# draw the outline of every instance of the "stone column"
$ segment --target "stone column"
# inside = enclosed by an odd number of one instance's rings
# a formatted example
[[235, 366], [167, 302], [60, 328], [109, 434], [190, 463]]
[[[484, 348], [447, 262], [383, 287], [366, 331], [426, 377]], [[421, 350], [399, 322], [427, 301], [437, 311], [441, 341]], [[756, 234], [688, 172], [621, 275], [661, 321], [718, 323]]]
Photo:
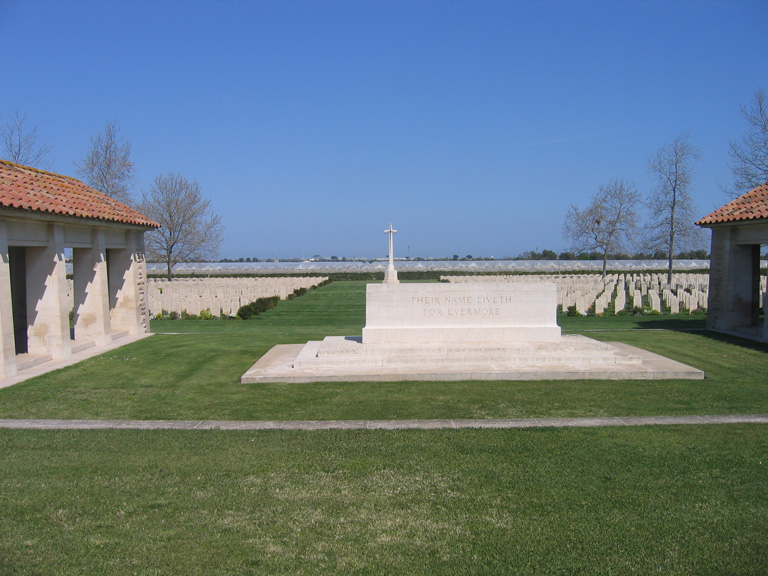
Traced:
[[717, 329], [722, 306], [720, 300], [724, 287], [723, 287], [726, 262], [726, 251], [728, 239], [728, 235], [725, 235], [723, 231], [713, 227], [712, 231], [710, 256], [710, 279], [707, 306], [707, 329]]
[[126, 248], [109, 250], [108, 266], [111, 326], [113, 332], [118, 331], [126, 331], [131, 335], [143, 334], [149, 332], [149, 322], [146, 292], [146, 264], [144, 254], [144, 231], [126, 231]]
[[79, 341], [93, 341], [98, 347], [108, 344], [112, 341], [111, 332], [108, 281], [104, 230], [95, 228], [92, 232], [92, 247], [73, 250], [75, 338]]
[[7, 234], [7, 225], [6, 221], [0, 221], [0, 379], [15, 376], [17, 372], [12, 304], [11, 303], [11, 291], [9, 257]]
[[50, 224], [48, 230], [48, 245], [44, 247], [27, 248], [27, 295], [29, 327], [28, 333], [29, 353], [35, 355], [50, 355], [54, 359], [68, 358], [71, 354], [71, 346], [65, 260], [63, 238], [63, 226], [59, 224]]

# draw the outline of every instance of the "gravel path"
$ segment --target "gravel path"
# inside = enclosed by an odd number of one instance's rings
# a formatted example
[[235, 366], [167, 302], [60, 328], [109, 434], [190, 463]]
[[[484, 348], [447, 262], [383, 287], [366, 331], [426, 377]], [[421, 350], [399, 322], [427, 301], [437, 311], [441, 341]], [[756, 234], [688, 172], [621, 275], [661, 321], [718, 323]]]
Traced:
[[45, 419], [0, 419], [0, 428], [11, 429], [69, 429], [73, 430], [130, 429], [153, 430], [167, 429], [188, 430], [327, 430], [337, 429], [358, 430], [447, 429], [476, 428], [546, 428], [616, 426], [731, 424], [738, 423], [768, 423], [768, 414], [748, 415], [700, 415], [678, 416], [570, 418], [490, 419], [383, 420], [326, 420], [304, 421], [280, 421], [152, 420], [67, 420]]

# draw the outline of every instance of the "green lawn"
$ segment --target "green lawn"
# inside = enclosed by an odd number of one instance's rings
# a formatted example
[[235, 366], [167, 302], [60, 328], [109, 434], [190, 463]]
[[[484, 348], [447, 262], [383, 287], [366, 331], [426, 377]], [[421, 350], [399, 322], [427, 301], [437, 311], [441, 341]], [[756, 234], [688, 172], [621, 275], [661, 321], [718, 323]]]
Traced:
[[239, 377], [264, 353], [277, 343], [301, 343], [328, 335], [360, 335], [364, 320], [364, 282], [336, 282], [291, 301], [281, 302], [277, 308], [249, 321], [153, 321], [155, 336], [76, 365], [0, 391], [0, 417], [131, 419], [220, 419], [224, 420], [313, 419], [513, 418], [555, 416], [605, 416], [691, 414], [768, 413], [768, 347], [706, 332], [703, 317], [639, 317], [571, 318], [563, 315], [559, 319], [565, 333], [583, 333], [596, 339], [622, 341], [657, 352], [706, 371], [705, 381], [663, 381], [427, 382], [240, 385]]
[[[383, 431], [88, 431], [0, 430], [0, 575], [466, 574], [659, 574], [764, 575], [768, 571], [768, 426], [755, 424], [574, 429]], [[704, 332], [701, 317], [559, 318], [564, 331], [606, 340], [621, 340], [683, 361], [708, 372], [705, 381], [376, 383], [276, 385], [239, 385], [239, 376], [275, 343], [302, 342], [329, 334], [359, 334], [364, 321], [364, 283], [338, 282], [314, 291], [250, 321], [164, 321], [151, 327], [160, 334], [85, 362], [0, 391], [0, 417], [188, 419], [352, 419], [768, 413], [768, 347]]]
[[761, 425], [515, 430], [257, 432], [184, 431], [3, 431], [0, 437], [0, 574], [146, 575], [341, 574], [564, 574], [764, 575], [768, 564], [768, 435]]

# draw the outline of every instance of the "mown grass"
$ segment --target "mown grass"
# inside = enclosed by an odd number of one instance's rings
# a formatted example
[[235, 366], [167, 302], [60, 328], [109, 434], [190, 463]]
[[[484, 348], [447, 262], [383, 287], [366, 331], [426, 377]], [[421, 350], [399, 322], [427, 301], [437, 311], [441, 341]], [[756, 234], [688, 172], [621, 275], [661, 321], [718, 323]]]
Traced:
[[355, 431], [292, 432], [152, 431], [4, 431], [0, 437], [0, 572], [7, 575], [238, 574], [663, 574], [762, 575], [768, 567], [768, 435], [761, 425], [525, 430]]
[[[468, 574], [697, 574], [762, 575], [768, 571], [768, 426], [754, 424], [576, 429], [380, 431], [133, 431], [0, 430], [0, 574], [17, 575]], [[766, 347], [707, 333], [700, 318], [628, 317], [559, 319], [565, 332], [582, 332], [602, 340], [620, 340], [673, 357], [707, 371], [706, 381], [370, 383], [291, 385], [239, 385], [239, 375], [274, 344], [306, 341], [330, 334], [359, 334], [364, 321], [363, 283], [332, 283], [250, 321], [154, 322], [158, 335], [91, 360], [0, 391], [0, 417], [190, 419], [344, 419], [631, 415], [768, 412]]]
[[705, 381], [610, 381], [338, 383], [239, 385], [239, 378], [262, 354], [278, 343], [300, 343], [330, 335], [359, 335], [365, 320], [364, 282], [337, 282], [279, 306], [249, 321], [162, 321], [151, 324], [158, 335], [70, 367], [0, 391], [0, 417], [39, 418], [282, 420], [301, 419], [514, 418], [556, 416], [608, 416], [717, 413], [768, 413], [768, 347], [704, 331], [702, 317], [559, 317], [564, 333], [583, 333], [596, 339], [621, 341], [662, 354], [706, 371]]

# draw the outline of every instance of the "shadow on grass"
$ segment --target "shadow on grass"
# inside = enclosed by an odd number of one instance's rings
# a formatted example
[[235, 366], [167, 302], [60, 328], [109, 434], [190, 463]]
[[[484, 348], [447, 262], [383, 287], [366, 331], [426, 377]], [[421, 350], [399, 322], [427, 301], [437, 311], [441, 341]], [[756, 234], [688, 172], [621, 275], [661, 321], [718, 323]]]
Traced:
[[560, 313], [557, 318], [557, 322], [564, 331], [571, 332], [592, 331], [602, 330], [607, 331], [648, 330], [693, 331], [706, 331], [706, 316], [690, 316], [686, 315], [666, 316], [634, 315], [610, 316], [593, 316], [571, 317]]
[[706, 324], [706, 316], [700, 316], [702, 317], [662, 318], [657, 317], [643, 318], [637, 324], [636, 329], [641, 330], [697, 331], [702, 336], [717, 342], [730, 345], [737, 346], [743, 349], [759, 352], [768, 352], [768, 344], [753, 340], [746, 337], [733, 334], [719, 332], [707, 329]]
[[738, 347], [745, 350], [749, 350], [759, 352], [768, 352], [768, 344], [759, 342], [735, 335], [722, 333], [709, 330], [703, 330], [701, 335], [714, 341]]
[[706, 317], [670, 317], [666, 318], [652, 317], [643, 317], [639, 316], [636, 325], [637, 329], [669, 330], [678, 331], [706, 330]]
[[753, 340], [742, 336], [709, 330], [706, 325], [706, 316], [639, 316], [607, 317], [582, 317], [574, 319], [562, 316], [558, 317], [558, 323], [566, 332], [613, 331], [629, 331], [662, 330], [674, 332], [695, 332], [701, 336], [720, 343], [736, 346], [746, 350], [761, 352], [768, 352], [768, 344]]

